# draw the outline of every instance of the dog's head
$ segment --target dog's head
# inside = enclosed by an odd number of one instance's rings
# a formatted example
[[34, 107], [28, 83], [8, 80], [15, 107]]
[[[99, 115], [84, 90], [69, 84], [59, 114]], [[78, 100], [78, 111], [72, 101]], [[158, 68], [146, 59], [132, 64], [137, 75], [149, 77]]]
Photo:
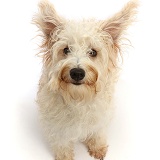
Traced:
[[112, 17], [108, 19], [103, 21], [91, 20], [84, 20], [80, 21], [67, 20], [59, 16], [56, 12], [52, 4], [47, 1], [42, 0], [39, 5], [39, 13], [35, 15], [33, 20], [40, 30], [42, 34], [43, 40], [42, 47], [41, 45], [42, 50], [44, 66], [44, 72], [47, 85], [52, 90], [56, 92], [58, 91], [64, 98], [67, 102], [72, 99], [77, 100], [91, 100], [94, 95], [98, 92], [104, 89], [108, 81], [114, 77], [112, 77], [117, 67], [117, 59], [120, 52], [120, 41], [124, 33], [127, 28], [134, 20], [134, 16], [136, 12], [137, 4], [132, 1], [127, 4], [123, 9]]

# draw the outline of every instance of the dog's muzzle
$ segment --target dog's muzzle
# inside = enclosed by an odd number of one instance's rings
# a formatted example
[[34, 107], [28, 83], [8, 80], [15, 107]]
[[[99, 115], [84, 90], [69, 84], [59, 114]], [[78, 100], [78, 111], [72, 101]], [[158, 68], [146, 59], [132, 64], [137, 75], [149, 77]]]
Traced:
[[73, 81], [74, 79], [74, 83], [72, 84], [79, 85], [82, 83], [78, 83], [82, 80], [83, 80], [83, 79], [85, 76], [85, 71], [83, 69], [79, 68], [74, 68], [70, 70], [70, 76], [72, 79]]

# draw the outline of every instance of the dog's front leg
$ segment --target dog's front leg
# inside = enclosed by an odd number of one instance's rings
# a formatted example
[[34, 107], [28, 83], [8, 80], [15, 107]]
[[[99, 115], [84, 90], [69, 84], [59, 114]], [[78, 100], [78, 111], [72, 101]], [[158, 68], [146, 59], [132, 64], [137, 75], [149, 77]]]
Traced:
[[106, 143], [106, 137], [104, 133], [102, 132], [96, 132], [98, 133], [94, 133], [91, 137], [88, 137], [84, 143], [85, 143], [88, 149], [89, 154], [93, 157], [97, 159], [103, 160], [107, 152], [108, 147]]
[[63, 147], [63, 145], [59, 146], [60, 145], [54, 146], [55, 160], [73, 160], [74, 157], [73, 144], [69, 143], [68, 145], [64, 145]]

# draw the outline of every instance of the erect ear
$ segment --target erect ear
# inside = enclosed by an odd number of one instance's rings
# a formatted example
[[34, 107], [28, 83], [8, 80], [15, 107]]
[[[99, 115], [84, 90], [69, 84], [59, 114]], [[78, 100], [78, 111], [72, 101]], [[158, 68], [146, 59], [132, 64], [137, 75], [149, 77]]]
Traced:
[[33, 18], [33, 23], [42, 31], [44, 35], [42, 35], [46, 37], [44, 38], [48, 38], [51, 32], [56, 27], [60, 25], [61, 25], [62, 21], [62, 20], [57, 14], [55, 10], [53, 5], [47, 0], [41, 0], [41, 2], [39, 4], [39, 11]]
[[126, 4], [122, 10], [114, 15], [114, 16], [107, 20], [103, 22], [102, 27], [103, 31], [104, 31], [110, 34], [112, 38], [114, 43], [117, 44], [118, 41], [121, 37], [130, 24], [132, 24], [135, 20], [135, 16], [137, 12], [136, 10], [138, 5], [138, 2], [136, 0], [132, 0]]

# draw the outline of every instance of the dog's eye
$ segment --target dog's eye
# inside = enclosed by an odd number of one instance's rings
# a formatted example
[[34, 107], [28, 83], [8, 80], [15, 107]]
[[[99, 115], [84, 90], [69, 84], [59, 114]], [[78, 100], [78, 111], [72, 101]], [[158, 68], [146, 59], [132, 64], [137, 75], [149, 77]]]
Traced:
[[93, 49], [91, 49], [88, 53], [90, 57], [96, 57], [97, 55], [97, 51]]
[[70, 49], [67, 47], [63, 49], [63, 53], [67, 55], [69, 52], [70, 54]]

